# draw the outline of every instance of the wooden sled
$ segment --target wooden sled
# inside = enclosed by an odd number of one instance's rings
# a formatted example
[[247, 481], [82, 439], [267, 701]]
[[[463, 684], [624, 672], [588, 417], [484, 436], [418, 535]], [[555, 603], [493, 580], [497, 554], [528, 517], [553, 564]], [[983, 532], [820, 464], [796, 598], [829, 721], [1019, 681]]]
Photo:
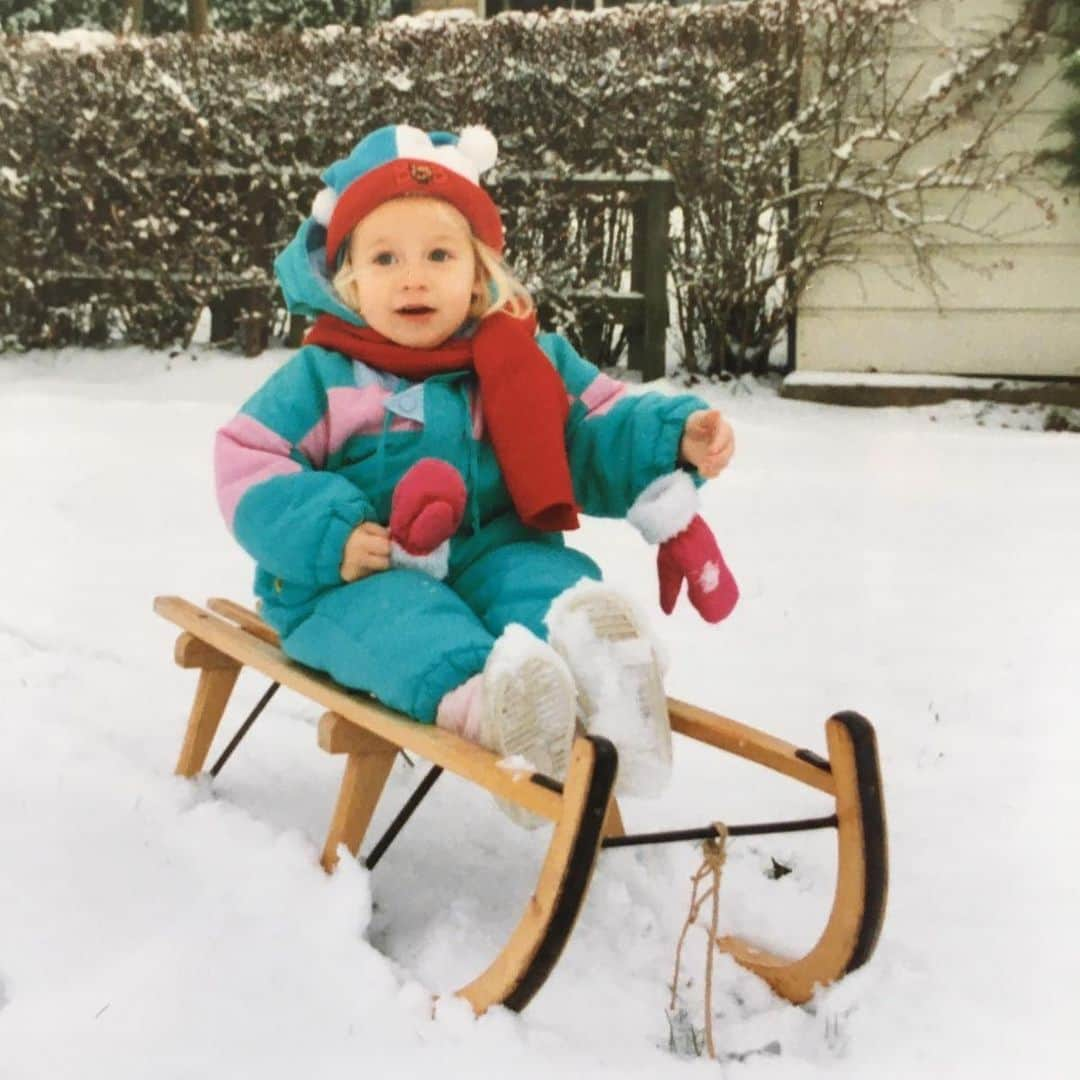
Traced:
[[[200, 773], [240, 671], [246, 665], [274, 681], [210, 771], [215, 776], [280, 684], [327, 708], [317, 728], [320, 748], [345, 757], [344, 773], [320, 862], [329, 873], [337, 863], [341, 844], [356, 857], [398, 751], [412, 752], [432, 763], [432, 768], [365, 862], [372, 868], [443, 770], [448, 770], [555, 823], [531, 902], [504, 948], [484, 971], [457, 991], [479, 1014], [496, 1003], [521, 1011], [549, 977], [573, 928], [601, 848], [706, 838], [717, 834], [713, 827], [627, 836], [612, 790], [618, 762], [615, 749], [606, 739], [582, 735], [574, 742], [568, 774], [562, 784], [540, 774], [513, 774], [498, 766], [496, 755], [443, 730], [413, 721], [288, 659], [279, 648], [277, 634], [254, 612], [226, 599], [211, 599], [206, 610], [179, 597], [158, 597], [154, 611], [182, 629], [174, 654], [179, 666], [199, 669], [198, 683], [176, 772], [190, 778]], [[870, 723], [855, 712], [839, 712], [826, 721], [827, 759], [748, 726], [670, 698], [670, 723], [675, 732], [765, 766], [831, 796], [834, 812], [816, 819], [728, 826], [728, 837], [824, 828], [836, 829], [838, 849], [837, 883], [831, 913], [819, 941], [802, 957], [788, 958], [760, 949], [737, 937], [721, 938], [717, 944], [794, 1004], [808, 1001], [816, 989], [863, 965], [873, 952], [883, 920], [887, 888], [886, 830], [875, 735]]]

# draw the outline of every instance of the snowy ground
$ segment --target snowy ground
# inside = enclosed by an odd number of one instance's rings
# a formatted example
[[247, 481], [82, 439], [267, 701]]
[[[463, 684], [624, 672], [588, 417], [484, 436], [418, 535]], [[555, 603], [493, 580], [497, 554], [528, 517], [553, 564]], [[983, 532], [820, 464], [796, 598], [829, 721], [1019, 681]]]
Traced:
[[[698, 856], [694, 846], [604, 855], [580, 923], [555, 974], [523, 1017], [497, 1010], [477, 1022], [453, 999], [428, 1016], [428, 993], [472, 977], [502, 943], [530, 892], [545, 836], [517, 831], [483, 796], [450, 777], [441, 782], [373, 877], [350, 863], [329, 879], [316, 866], [340, 764], [315, 748], [317, 708], [292, 697], [267, 713], [213, 788], [171, 776], [194, 680], [170, 660], [175, 630], [150, 613], [154, 594], [249, 596], [250, 565], [221, 525], [210, 488], [210, 435], [284, 354], [253, 361], [208, 353], [173, 359], [129, 350], [0, 358], [0, 497], [2, 501], [0, 643], [0, 1075], [6, 1080], [383, 1076], [756, 1077], [1073, 1076], [1077, 1052], [1078, 775], [1080, 436], [1022, 430], [1030, 415], [982, 406], [856, 411], [782, 401], [761, 385], [706, 390], [735, 423], [740, 448], [732, 468], [705, 492], [708, 515], [743, 589], [741, 607], [720, 627], [705, 626], [686, 605], [665, 621], [656, 607], [650, 551], [623, 524], [589, 521], [575, 540], [655, 616], [672, 654], [669, 692], [820, 750], [824, 718], [841, 707], [862, 710], [879, 729], [891, 838], [892, 877], [885, 932], [871, 965], [799, 1009], [724, 960], [718, 968], [716, 1031], [724, 1066], [670, 1051], [666, 986]], [[724, 924], [777, 947], [804, 948], [817, 936], [833, 892], [830, 834], [735, 841], [720, 909]], [[659, 802], [625, 805], [632, 829], [824, 813], [815, 793], [693, 746], [677, 745], [675, 788]], [[701, 1024], [700, 936], [682, 998]], [[381, 822], [415, 777], [399, 765]], [[249, 703], [263, 688], [245, 676], [238, 693]], [[766, 875], [773, 857], [794, 869], [776, 881]]]

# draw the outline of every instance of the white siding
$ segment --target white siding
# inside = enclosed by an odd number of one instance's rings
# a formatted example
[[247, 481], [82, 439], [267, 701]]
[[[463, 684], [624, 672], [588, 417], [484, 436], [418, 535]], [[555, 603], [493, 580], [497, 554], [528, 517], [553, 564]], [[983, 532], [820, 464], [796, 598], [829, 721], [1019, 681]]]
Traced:
[[[1043, 205], [1017, 195], [980, 193], [966, 202], [963, 219], [973, 225], [993, 221], [995, 232], [1008, 235], [996, 243], [943, 227], [936, 234], [948, 241], [948, 254], [934, 261], [942, 283], [936, 298], [916, 277], [911, 259], [894, 240], [869, 238], [859, 245], [859, 258], [851, 271], [831, 269], [813, 280], [798, 309], [797, 362], [798, 370], [1080, 377], [1080, 191], [1059, 189], [1050, 169], [1028, 189]], [[891, 61], [895, 78], [903, 78], [922, 68], [913, 92], [918, 93], [945, 68], [941, 42], [971, 39], [972, 30], [1000, 27], [1002, 15], [1019, 7], [1019, 0], [933, 0], [918, 7], [919, 27], [906, 28]], [[1014, 100], [1019, 103], [1050, 79], [1051, 84], [1026, 111], [994, 136], [993, 149], [999, 153], [1053, 145], [1046, 131], [1072, 93], [1056, 75], [1060, 57], [1051, 49], [1020, 78]], [[917, 171], [950, 145], [960, 146], [974, 122], [919, 150], [907, 167]], [[956, 195], [934, 194], [931, 208], [943, 212], [955, 205]]]

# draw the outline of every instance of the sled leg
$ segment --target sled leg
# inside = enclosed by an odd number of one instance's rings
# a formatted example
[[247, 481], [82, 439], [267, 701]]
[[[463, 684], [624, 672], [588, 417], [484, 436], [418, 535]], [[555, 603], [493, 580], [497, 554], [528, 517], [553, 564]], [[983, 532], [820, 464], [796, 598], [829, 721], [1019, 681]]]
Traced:
[[347, 753], [347, 759], [343, 779], [321, 859], [322, 866], [329, 873], [337, 866], [339, 845], [344, 845], [352, 855], [356, 856], [394, 762], [398, 749], [394, 744], [352, 724], [330, 711], [321, 718], [319, 726], [319, 746], [331, 753]]
[[781, 995], [797, 1004], [810, 1000], [817, 986], [828, 984], [863, 965], [874, 949], [883, 920], [887, 887], [887, 858], [884, 811], [875, 737], [871, 724], [857, 713], [847, 712], [834, 715], [826, 724], [830, 771], [835, 787], [838, 846], [837, 885], [829, 920], [817, 944], [803, 958], [789, 959], [759, 949], [736, 937], [718, 938], [717, 945], [732, 955], [737, 962], [761, 976]]
[[200, 669], [199, 679], [179, 759], [175, 770], [176, 774], [190, 778], [199, 774], [202, 770], [221, 719], [242, 667], [237, 661], [186, 632], [177, 641], [174, 658], [180, 667]]
[[478, 1015], [497, 1003], [515, 1011], [521, 1011], [540, 989], [555, 966], [572, 931], [592, 874], [609, 806], [616, 805], [610, 798], [617, 762], [616, 750], [606, 739], [580, 736], [575, 742], [563, 791], [562, 812], [556, 824], [535, 890], [523, 916], [504, 949], [481, 975], [455, 993], [467, 1000]]

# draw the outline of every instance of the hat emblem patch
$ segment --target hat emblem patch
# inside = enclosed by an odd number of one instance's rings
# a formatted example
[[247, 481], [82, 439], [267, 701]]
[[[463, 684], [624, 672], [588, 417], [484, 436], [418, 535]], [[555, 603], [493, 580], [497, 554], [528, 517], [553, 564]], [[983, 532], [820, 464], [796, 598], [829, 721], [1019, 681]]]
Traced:
[[427, 165], [416, 163], [410, 163], [409, 170], [412, 179], [419, 183], [424, 184], [430, 183], [433, 178], [433, 171], [431, 167]]

